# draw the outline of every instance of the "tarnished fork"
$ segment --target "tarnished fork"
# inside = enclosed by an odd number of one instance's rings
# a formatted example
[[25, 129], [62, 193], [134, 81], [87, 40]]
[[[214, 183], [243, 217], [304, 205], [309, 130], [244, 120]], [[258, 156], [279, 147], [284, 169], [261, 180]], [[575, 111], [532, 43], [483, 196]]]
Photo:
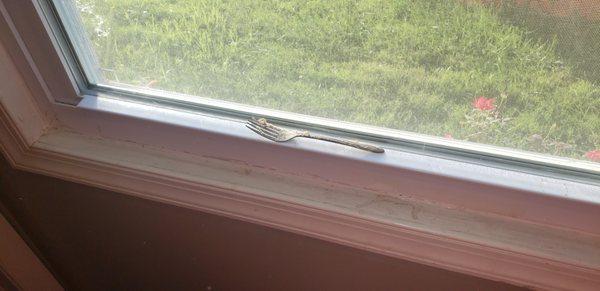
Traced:
[[267, 122], [267, 120], [263, 118], [258, 119], [252, 118], [245, 124], [249, 129], [262, 136], [270, 140], [277, 142], [285, 142], [298, 137], [308, 138], [341, 144], [359, 149], [376, 153], [383, 153], [384, 149], [376, 146], [363, 143], [357, 141], [353, 141], [320, 135], [316, 135], [312, 134], [307, 131], [300, 131], [290, 130], [279, 127]]

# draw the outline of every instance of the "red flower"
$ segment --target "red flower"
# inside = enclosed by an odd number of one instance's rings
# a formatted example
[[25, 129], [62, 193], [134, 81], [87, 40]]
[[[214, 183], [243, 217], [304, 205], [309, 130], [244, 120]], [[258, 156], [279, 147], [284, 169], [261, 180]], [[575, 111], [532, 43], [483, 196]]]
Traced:
[[476, 109], [484, 111], [494, 110], [496, 107], [494, 103], [495, 103], [496, 99], [494, 98], [486, 98], [483, 96], [479, 96], [478, 98], [474, 100], [472, 106]]
[[151, 87], [158, 83], [160, 81], [153, 79], [155, 80], [152, 80], [145, 85], [147, 87]]
[[595, 149], [597, 150], [588, 151], [585, 155], [586, 157], [592, 161], [596, 162], [600, 162], [600, 149]]
[[443, 136], [448, 139], [453, 139], [453, 136], [449, 133], [447, 133]]

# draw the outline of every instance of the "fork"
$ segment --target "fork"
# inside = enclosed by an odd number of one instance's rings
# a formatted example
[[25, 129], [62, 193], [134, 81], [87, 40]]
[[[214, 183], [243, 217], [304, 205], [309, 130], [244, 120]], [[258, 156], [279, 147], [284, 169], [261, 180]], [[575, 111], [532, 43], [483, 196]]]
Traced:
[[263, 118], [257, 119], [253, 117], [246, 123], [246, 127], [247, 127], [254, 132], [270, 140], [277, 142], [285, 142], [297, 137], [302, 137], [326, 141], [340, 144], [376, 153], [383, 153], [385, 149], [356, 141], [345, 140], [327, 136], [310, 134], [308, 131], [298, 131], [285, 129], [274, 125], [268, 122]]

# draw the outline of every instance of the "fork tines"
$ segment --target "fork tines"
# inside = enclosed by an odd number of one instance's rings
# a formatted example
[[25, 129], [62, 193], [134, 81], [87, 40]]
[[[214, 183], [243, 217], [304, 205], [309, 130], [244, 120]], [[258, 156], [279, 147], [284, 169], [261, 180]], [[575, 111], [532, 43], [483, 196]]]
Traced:
[[258, 119], [253, 117], [246, 123], [246, 127], [258, 134], [270, 140], [277, 141], [278, 135], [279, 137], [280, 130], [274, 126], [268, 123], [264, 118]]

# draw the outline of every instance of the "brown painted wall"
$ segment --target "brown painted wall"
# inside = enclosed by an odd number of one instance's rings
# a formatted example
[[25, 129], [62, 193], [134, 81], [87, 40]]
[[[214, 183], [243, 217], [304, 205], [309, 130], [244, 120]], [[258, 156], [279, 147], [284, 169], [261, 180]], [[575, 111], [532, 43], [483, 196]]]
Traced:
[[513, 286], [383, 256], [311, 238], [235, 220], [144, 200], [43, 176], [10, 169], [5, 160], [0, 160], [0, 202], [4, 213], [15, 220], [62, 283], [70, 290], [519, 290]]

